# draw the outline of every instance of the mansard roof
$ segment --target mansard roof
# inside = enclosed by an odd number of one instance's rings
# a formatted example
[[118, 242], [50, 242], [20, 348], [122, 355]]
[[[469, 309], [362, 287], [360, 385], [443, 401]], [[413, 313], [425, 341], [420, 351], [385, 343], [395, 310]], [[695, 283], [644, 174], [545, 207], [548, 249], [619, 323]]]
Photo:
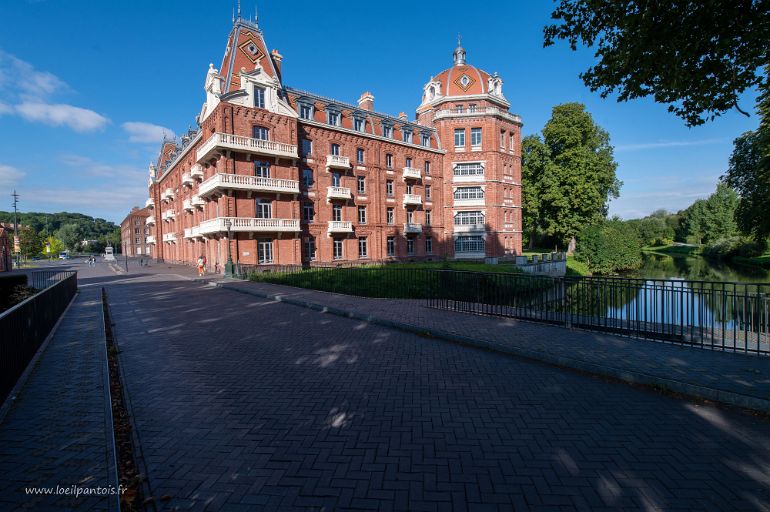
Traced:
[[280, 79], [280, 75], [277, 71], [272, 55], [268, 50], [263, 34], [256, 23], [240, 18], [234, 20], [233, 28], [230, 33], [220, 69], [220, 73], [224, 78], [223, 94], [240, 89], [240, 70], [244, 68], [249, 71], [254, 70], [258, 62], [269, 75]]

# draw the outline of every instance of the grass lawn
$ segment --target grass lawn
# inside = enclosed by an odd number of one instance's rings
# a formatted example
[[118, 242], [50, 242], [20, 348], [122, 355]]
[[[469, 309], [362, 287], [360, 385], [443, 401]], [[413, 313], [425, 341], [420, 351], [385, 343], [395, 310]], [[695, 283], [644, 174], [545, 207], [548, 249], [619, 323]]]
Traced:
[[700, 253], [702, 247], [693, 245], [673, 245], [661, 246], [647, 246], [642, 248], [642, 252], [654, 252], [664, 254], [696, 255]]
[[743, 264], [761, 266], [761, 267], [770, 268], [770, 252], [767, 252], [757, 257], [748, 258], [737, 256], [732, 259], [734, 262]]
[[396, 263], [387, 265], [386, 268], [402, 268], [407, 269], [411, 268], [422, 269], [447, 269], [461, 271], [500, 273], [517, 273], [521, 271], [510, 263], [491, 264], [469, 261], [441, 261], [437, 262]]

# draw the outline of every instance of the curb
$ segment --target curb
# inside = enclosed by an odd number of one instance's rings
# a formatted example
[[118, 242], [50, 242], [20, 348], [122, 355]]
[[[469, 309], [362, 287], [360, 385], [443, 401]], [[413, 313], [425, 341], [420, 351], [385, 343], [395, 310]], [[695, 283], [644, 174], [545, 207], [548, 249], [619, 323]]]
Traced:
[[211, 284], [217, 287], [248, 295], [271, 299], [276, 301], [342, 317], [354, 319], [415, 334], [424, 337], [432, 337], [458, 344], [518, 357], [558, 367], [576, 370], [599, 376], [613, 378], [629, 384], [641, 385], [678, 393], [694, 398], [712, 401], [732, 406], [770, 413], [770, 400], [728, 391], [655, 376], [644, 373], [595, 364], [585, 361], [543, 352], [514, 347], [502, 346], [496, 343], [468, 337], [445, 331], [420, 327], [400, 322], [380, 318], [373, 315], [364, 314], [288, 297], [278, 294], [249, 290], [228, 286], [228, 283], [219, 282]]

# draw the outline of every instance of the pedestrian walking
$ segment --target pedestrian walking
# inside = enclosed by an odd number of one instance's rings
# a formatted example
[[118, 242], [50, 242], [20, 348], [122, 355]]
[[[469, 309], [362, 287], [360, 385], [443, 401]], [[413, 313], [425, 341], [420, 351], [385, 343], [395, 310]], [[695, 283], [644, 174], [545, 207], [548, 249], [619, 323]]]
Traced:
[[202, 255], [198, 258], [197, 263], [198, 273], [199, 277], [203, 277], [206, 269], [206, 261], [205, 257]]

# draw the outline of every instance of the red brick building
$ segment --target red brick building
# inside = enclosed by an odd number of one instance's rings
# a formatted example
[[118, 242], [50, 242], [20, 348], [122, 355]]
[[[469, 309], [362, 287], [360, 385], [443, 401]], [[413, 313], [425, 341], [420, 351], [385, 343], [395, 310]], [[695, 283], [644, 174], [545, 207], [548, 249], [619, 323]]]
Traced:
[[474, 259], [521, 254], [521, 119], [509, 112], [509, 104], [502, 92], [502, 79], [465, 63], [465, 50], [457, 44], [453, 66], [429, 79], [413, 121], [404, 114], [395, 117], [374, 111], [374, 95], [365, 91], [354, 105], [285, 86], [282, 77], [282, 56], [275, 50], [269, 51], [261, 30], [252, 21], [235, 20], [219, 71], [210, 65], [205, 81], [206, 98], [197, 119], [199, 128], [183, 135], [180, 143], [164, 140], [157, 163], [150, 166], [148, 236], [151, 254], [158, 259], [191, 263], [204, 254], [212, 267], [225, 265], [229, 246], [233, 259], [243, 264], [287, 264], [455, 258]]
[[0, 225], [0, 272], [5, 272], [13, 270], [13, 262], [12, 243], [13, 231], [8, 229], [1, 224]]
[[131, 211], [121, 223], [121, 244], [122, 254], [130, 257], [137, 256], [150, 255], [150, 241], [152, 240], [150, 234], [150, 228], [147, 221], [151, 216], [151, 211], [147, 208], [134, 207]]

